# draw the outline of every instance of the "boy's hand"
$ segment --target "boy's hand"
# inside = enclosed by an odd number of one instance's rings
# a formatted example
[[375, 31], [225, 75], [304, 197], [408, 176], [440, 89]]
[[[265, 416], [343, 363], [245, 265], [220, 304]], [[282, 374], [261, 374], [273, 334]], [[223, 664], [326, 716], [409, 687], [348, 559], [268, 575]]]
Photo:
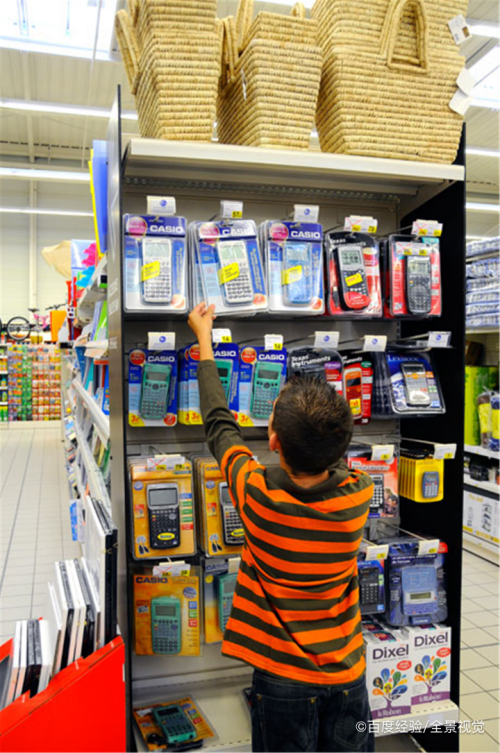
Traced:
[[213, 320], [216, 318], [214, 313], [215, 309], [214, 305], [207, 306], [204, 302], [197, 305], [190, 313], [188, 319], [188, 323], [198, 340], [200, 347], [200, 359], [205, 360], [208, 358], [213, 358], [212, 343], [212, 332]]

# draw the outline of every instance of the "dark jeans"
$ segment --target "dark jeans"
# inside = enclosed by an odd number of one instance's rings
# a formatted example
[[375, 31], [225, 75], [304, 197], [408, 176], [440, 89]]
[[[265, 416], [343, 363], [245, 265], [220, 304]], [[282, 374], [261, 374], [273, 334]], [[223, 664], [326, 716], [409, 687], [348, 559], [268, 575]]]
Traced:
[[368, 724], [371, 719], [365, 677], [351, 684], [339, 686], [310, 685], [291, 681], [255, 669], [252, 690], [252, 748], [254, 752], [290, 753], [294, 751], [326, 751], [330, 753], [341, 751], [371, 753], [375, 750], [373, 733], [368, 733]]

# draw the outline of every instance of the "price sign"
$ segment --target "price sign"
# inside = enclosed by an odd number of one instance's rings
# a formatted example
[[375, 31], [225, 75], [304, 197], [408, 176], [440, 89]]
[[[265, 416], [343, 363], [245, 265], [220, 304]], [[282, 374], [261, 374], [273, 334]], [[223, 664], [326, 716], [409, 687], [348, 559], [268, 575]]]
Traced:
[[214, 344], [223, 343], [232, 343], [232, 334], [230, 328], [218, 328], [212, 330], [212, 339]]
[[350, 216], [345, 218], [344, 225], [344, 230], [354, 232], [365, 232], [373, 234], [377, 232], [378, 224], [378, 220], [372, 217], [364, 216]]
[[225, 219], [241, 219], [243, 216], [243, 202], [222, 200], [220, 207], [220, 216]]
[[456, 455], [457, 445], [452, 443], [450, 444], [435, 444], [434, 457], [436, 459], [454, 459]]
[[295, 204], [294, 207], [294, 212], [293, 214], [294, 222], [309, 222], [314, 223], [318, 222], [319, 214], [319, 206], [315, 205], [307, 205]]
[[339, 337], [340, 333], [337, 331], [316, 331], [314, 337], [314, 347], [317, 348], [326, 347], [336, 349], [339, 343]]
[[383, 545], [371, 545], [366, 548], [366, 559], [371, 561], [376, 560], [384, 560], [387, 558], [389, 549], [389, 544]]
[[451, 332], [429, 332], [428, 337], [428, 347], [433, 348], [445, 348], [449, 347], [451, 336]]
[[412, 235], [428, 237], [441, 237], [442, 232], [443, 224], [436, 221], [424, 220], [416, 220], [412, 226]]
[[283, 335], [269, 334], [270, 335], [265, 335], [264, 339], [265, 349], [267, 351], [273, 350], [278, 351], [283, 349]]
[[148, 332], [148, 350], [175, 350], [176, 336], [174, 332]]
[[378, 352], [386, 350], [387, 340], [387, 336], [383, 335], [364, 335], [363, 351]]
[[372, 460], [377, 461], [379, 460], [391, 463], [394, 457], [394, 444], [388, 444], [384, 445], [372, 445]]

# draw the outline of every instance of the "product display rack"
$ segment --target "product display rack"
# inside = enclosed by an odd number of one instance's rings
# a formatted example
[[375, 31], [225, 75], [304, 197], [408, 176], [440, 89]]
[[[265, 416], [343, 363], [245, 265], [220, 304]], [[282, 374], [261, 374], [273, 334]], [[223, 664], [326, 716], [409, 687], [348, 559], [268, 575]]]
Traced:
[[9, 345], [5, 342], [0, 342], [0, 423], [5, 423], [9, 421], [8, 410], [8, 395], [9, 391], [8, 380], [8, 357], [7, 350]]
[[[355, 430], [354, 440], [378, 443], [401, 437], [446, 443], [457, 442], [456, 458], [445, 463], [445, 499], [431, 507], [404, 499], [401, 504], [401, 528], [420, 534], [440, 538], [448, 544], [448, 623], [452, 628], [451, 701], [428, 709], [420, 709], [414, 719], [445, 722], [458, 719], [462, 534], [464, 352], [464, 312], [465, 214], [464, 171], [462, 164], [442, 165], [292, 151], [258, 149], [210, 144], [188, 144], [139, 139], [122, 144], [119, 92], [108, 127], [108, 303], [110, 382], [111, 490], [112, 516], [119, 530], [118, 621], [127, 645], [126, 677], [129, 717], [129, 750], [135, 744], [130, 711], [133, 705], [193, 694], [219, 735], [214, 749], [249, 749], [250, 721], [241, 690], [251, 682], [251, 670], [243, 664], [220, 657], [220, 644], [205, 646], [201, 657], [134, 656], [132, 642], [131, 575], [138, 566], [132, 558], [127, 456], [149, 453], [151, 445], [168, 452], [198, 452], [205, 449], [203, 426], [177, 426], [169, 430], [128, 427], [125, 362], [125, 354], [136, 344], [147, 340], [147, 331], [176, 331], [176, 348], [193, 341], [185, 316], [175, 318], [160, 314], [133, 314], [122, 311], [122, 216], [126, 213], [145, 213], [147, 194], [176, 195], [178, 212], [189, 220], [210, 218], [217, 213], [220, 199], [244, 200], [244, 215], [257, 221], [288, 216], [295, 202], [320, 204], [320, 220], [325, 228], [336, 226], [350, 213], [376, 215], [381, 236], [423, 218], [445, 223], [441, 245], [444, 311], [442, 318], [430, 321], [347, 321], [327, 316], [286, 318], [267, 315], [245, 319], [217, 319], [231, 328], [234, 342], [261, 341], [265, 333], [282, 333], [286, 342], [306, 338], [317, 330], [334, 329], [340, 331], [340, 343], [356, 343], [366, 334], [385, 334], [389, 340], [418, 335], [430, 330], [451, 331], [451, 348], [433, 351], [448, 411], [441, 417], [377, 420]], [[426, 732], [416, 735], [424, 750], [458, 751], [458, 734], [434, 735]], [[250, 429], [244, 433], [265, 464], [266, 429]]]

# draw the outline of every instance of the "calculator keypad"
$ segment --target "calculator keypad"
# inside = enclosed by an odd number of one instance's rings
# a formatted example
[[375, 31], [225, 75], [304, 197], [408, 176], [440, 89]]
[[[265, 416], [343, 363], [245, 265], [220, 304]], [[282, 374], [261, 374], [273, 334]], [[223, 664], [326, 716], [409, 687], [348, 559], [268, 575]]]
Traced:
[[144, 297], [148, 302], [169, 303], [172, 297], [171, 288], [171, 272], [169, 260], [161, 258], [157, 260], [159, 263], [159, 275], [151, 278], [143, 282]]
[[230, 509], [228, 505], [223, 505], [223, 517], [224, 537], [226, 545], [236, 545], [241, 546], [244, 542], [244, 536], [235, 536], [231, 534], [238, 529], [242, 530], [242, 525], [241, 520], [237, 512], [232, 506]]
[[[150, 542], [152, 547], [161, 549], [170, 548], [179, 544], [178, 536], [177, 513], [167, 509], [168, 510], [150, 510]], [[159, 535], [168, 532], [174, 534], [174, 538], [167, 540], [160, 540]]]
[[276, 399], [278, 392], [277, 388], [266, 387], [265, 385], [257, 385], [255, 389], [252, 406], [252, 413], [255, 417], [264, 418], [269, 418], [272, 413], [274, 401]]
[[163, 622], [155, 622], [153, 625], [153, 649], [155, 653], [160, 653], [171, 654], [178, 653], [180, 649], [179, 640], [178, 628], [177, 624], [167, 624]]
[[239, 276], [233, 280], [226, 282], [224, 286], [226, 299], [228, 303], [241, 303], [252, 302], [253, 298], [253, 291], [249, 276], [240, 272]]

